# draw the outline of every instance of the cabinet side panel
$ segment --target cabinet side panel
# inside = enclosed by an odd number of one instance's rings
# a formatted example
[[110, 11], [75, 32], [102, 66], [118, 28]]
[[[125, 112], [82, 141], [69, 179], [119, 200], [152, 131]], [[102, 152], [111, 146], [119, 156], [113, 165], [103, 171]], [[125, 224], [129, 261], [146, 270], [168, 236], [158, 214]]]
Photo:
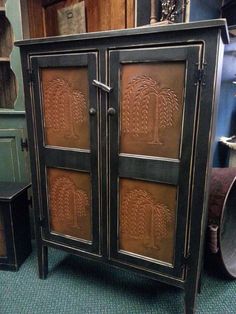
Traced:
[[6, 244], [5, 240], [4, 225], [3, 217], [1, 209], [0, 210], [0, 257], [2, 257], [6, 256]]
[[28, 13], [29, 27], [30, 38], [34, 38], [43, 37], [45, 36], [44, 14], [43, 9], [41, 5], [41, 1], [29, 0], [27, 0]]

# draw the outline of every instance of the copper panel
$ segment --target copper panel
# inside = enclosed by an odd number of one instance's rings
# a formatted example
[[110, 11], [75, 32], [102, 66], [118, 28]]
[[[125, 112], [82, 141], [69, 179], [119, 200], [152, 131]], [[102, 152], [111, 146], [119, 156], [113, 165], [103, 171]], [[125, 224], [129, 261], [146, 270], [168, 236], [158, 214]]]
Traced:
[[161, 63], [150, 63], [128, 64], [122, 65], [121, 72], [121, 128], [120, 151], [125, 153], [175, 158], [179, 157], [182, 123], [184, 96], [185, 74], [185, 62], [163, 62]]
[[48, 145], [75, 148], [89, 149], [89, 127], [88, 110], [89, 106], [88, 101], [88, 71], [87, 67], [71, 67], [67, 68], [46, 68], [41, 70], [42, 90], [42, 98], [44, 117], [45, 144]]
[[57, 233], [74, 237], [86, 240], [92, 240], [91, 221], [91, 179], [89, 174], [75, 171], [57, 169], [53, 168], [49, 168], [47, 171], [48, 185], [48, 203], [51, 227], [51, 231]]
[[177, 192], [176, 187], [170, 185], [147, 182], [139, 180], [125, 179], [120, 179], [120, 203], [119, 218], [120, 224], [119, 228], [120, 238], [119, 248], [122, 250], [169, 263], [173, 263], [175, 237], [176, 213], [176, 196]]
[[1, 211], [0, 212], [0, 256], [6, 256], [6, 244], [5, 240], [4, 225], [3, 217]]

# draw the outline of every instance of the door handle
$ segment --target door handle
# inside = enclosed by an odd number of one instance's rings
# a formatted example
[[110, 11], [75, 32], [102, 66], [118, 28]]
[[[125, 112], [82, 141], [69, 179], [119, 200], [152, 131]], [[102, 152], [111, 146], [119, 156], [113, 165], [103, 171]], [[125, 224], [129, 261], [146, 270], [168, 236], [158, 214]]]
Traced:
[[97, 87], [108, 93], [110, 93], [112, 91], [112, 87], [109, 86], [99, 81], [95, 80], [93, 80], [92, 84]]
[[96, 115], [96, 109], [94, 108], [90, 108], [89, 110], [89, 114], [92, 116]]
[[114, 116], [116, 114], [116, 110], [114, 108], [110, 107], [107, 112], [108, 115], [110, 116]]

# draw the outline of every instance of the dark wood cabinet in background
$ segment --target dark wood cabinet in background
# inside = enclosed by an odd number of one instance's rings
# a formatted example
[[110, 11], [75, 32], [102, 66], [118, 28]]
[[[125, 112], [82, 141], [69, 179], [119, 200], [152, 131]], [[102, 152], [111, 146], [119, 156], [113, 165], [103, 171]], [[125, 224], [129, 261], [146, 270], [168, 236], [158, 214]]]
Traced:
[[212, 160], [211, 150], [223, 54], [223, 43], [228, 40], [224, 19], [204, 22], [79, 35], [22, 41], [17, 43], [21, 50], [24, 77], [33, 184], [36, 231], [38, 250], [39, 274], [42, 279], [47, 276], [47, 248], [50, 246], [132, 270], [158, 280], [184, 289], [186, 297], [186, 313], [193, 313], [200, 276], [208, 191], [209, 168]]
[[0, 270], [8, 270], [17, 271], [21, 265], [29, 255], [32, 249], [31, 246], [30, 229], [28, 205], [28, 198], [27, 191], [30, 186], [29, 184], [10, 182], [0, 182]]

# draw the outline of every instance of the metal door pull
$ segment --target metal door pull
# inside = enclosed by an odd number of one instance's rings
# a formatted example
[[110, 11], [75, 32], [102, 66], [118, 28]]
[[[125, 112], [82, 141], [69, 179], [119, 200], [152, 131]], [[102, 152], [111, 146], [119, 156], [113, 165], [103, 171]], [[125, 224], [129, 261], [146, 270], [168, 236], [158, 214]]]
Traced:
[[93, 80], [92, 84], [97, 87], [108, 93], [110, 93], [112, 89], [113, 88], [107, 85], [102, 83], [102, 82], [95, 80]]
[[90, 108], [89, 110], [89, 114], [93, 116], [96, 115], [96, 109], [94, 108]]
[[114, 116], [116, 114], [116, 110], [114, 108], [110, 107], [107, 112], [109, 114], [107, 115]]

